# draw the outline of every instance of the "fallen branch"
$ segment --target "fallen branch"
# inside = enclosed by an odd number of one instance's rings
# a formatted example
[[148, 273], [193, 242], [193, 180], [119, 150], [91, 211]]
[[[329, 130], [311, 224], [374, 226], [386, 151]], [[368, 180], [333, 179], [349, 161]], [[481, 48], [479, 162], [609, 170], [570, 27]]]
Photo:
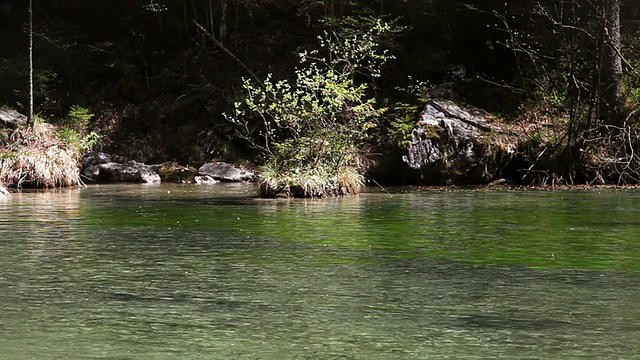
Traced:
[[479, 122], [467, 119], [457, 114], [452, 113], [435, 101], [431, 101], [429, 104], [442, 113], [451, 118], [454, 118], [479, 129], [486, 132], [493, 132], [496, 130], [492, 128], [480, 123]]
[[264, 84], [260, 78], [241, 60], [232, 52], [228, 49], [210, 33], [202, 26], [196, 21], [192, 19], [192, 21], [199, 29], [201, 31], [212, 40], [213, 43], [224, 51], [236, 61], [243, 69], [249, 73], [254, 80], [262, 86], [264, 86]]

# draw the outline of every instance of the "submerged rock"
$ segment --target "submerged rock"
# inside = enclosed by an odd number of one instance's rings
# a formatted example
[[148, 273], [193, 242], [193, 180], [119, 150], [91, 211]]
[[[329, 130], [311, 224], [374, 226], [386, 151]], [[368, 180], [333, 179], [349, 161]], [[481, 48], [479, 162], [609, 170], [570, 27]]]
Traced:
[[151, 167], [160, 177], [163, 182], [186, 183], [191, 183], [195, 182], [195, 177], [198, 171], [198, 170], [193, 167], [189, 166], [182, 166], [175, 162], [166, 162], [159, 164], [151, 165]]
[[250, 170], [242, 166], [238, 166], [223, 162], [212, 162], [202, 165], [198, 170], [198, 175], [203, 176], [209, 176], [214, 179], [219, 181], [228, 182], [255, 181], [255, 174]]
[[517, 148], [517, 140], [515, 136], [511, 135], [492, 125], [479, 109], [465, 109], [451, 102], [439, 101], [429, 101], [422, 112], [420, 120], [412, 132], [410, 142], [407, 148], [407, 154], [403, 156], [403, 161], [417, 172], [418, 182], [427, 185], [474, 184], [486, 183], [498, 176], [503, 168], [515, 157]]
[[218, 183], [219, 181], [208, 175], [196, 175], [194, 178], [194, 183], [199, 184], [206, 185]]
[[125, 182], [148, 183], [157, 183], [161, 182], [160, 175], [154, 171], [152, 167], [148, 165], [134, 161], [130, 161], [123, 164], [112, 162], [99, 164], [85, 168], [81, 173], [89, 180], [99, 182]]

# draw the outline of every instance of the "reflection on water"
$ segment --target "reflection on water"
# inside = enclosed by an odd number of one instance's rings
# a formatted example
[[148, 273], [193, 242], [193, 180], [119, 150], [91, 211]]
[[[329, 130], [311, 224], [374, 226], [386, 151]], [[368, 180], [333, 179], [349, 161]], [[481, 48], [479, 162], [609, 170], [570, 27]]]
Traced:
[[387, 194], [369, 193], [355, 198], [324, 200], [261, 200], [253, 198], [249, 185], [193, 186], [158, 186], [114, 185], [72, 190], [17, 194], [0, 205], [0, 343], [3, 359], [413, 359], [438, 358], [465, 359], [506, 358], [513, 359], [632, 358], [639, 353], [640, 308], [635, 305], [640, 295], [639, 240], [638, 193], [606, 193], [414, 192]]

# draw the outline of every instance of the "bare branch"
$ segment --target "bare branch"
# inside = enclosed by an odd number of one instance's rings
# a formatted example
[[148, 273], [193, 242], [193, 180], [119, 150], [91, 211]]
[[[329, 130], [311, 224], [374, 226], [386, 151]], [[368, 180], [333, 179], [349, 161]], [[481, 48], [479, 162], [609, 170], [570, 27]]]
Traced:
[[262, 86], [264, 86], [263, 82], [248, 66], [227, 48], [210, 33], [202, 26], [196, 21], [192, 19], [192, 21], [199, 29], [204, 34], [211, 39], [214, 44], [219, 47], [235, 60], [244, 70], [248, 72], [255, 81]]

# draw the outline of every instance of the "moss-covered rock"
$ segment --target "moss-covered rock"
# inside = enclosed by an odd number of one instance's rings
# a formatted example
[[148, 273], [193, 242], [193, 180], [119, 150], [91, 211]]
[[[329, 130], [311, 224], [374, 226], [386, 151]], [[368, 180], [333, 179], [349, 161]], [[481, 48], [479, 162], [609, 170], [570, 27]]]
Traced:
[[193, 183], [196, 181], [194, 179], [198, 172], [196, 168], [189, 166], [183, 166], [175, 162], [166, 162], [161, 164], [151, 165], [151, 166], [159, 175], [162, 181], [162, 182], [185, 183]]

